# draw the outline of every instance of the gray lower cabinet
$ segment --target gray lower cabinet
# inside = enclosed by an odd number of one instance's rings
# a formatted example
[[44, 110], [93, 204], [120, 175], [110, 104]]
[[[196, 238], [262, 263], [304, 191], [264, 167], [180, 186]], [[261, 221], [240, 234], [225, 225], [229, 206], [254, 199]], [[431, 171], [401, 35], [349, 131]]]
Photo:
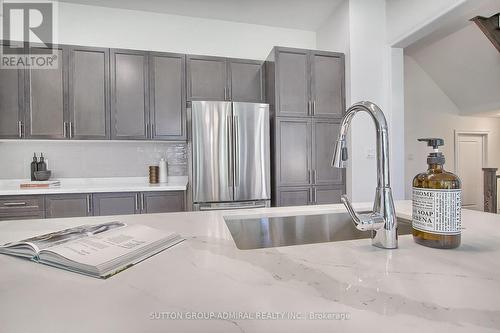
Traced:
[[185, 80], [185, 56], [181, 54], [151, 52], [149, 56], [150, 96], [150, 138], [157, 140], [186, 140], [186, 97], [185, 89], [186, 85]]
[[187, 63], [187, 92], [188, 100], [216, 100], [220, 101], [229, 100], [226, 58], [205, 56], [200, 56], [188, 55], [186, 59]]
[[36, 139], [65, 139], [67, 136], [67, 107], [68, 103], [67, 98], [68, 82], [66, 73], [67, 69], [67, 48], [59, 46], [54, 48], [53, 51], [58, 60], [58, 64], [57, 68], [51, 69], [31, 69], [26, 71], [27, 76], [25, 92], [26, 108], [25, 116], [26, 130], [25, 134], [27, 138]]
[[133, 192], [130, 193], [99, 193], [93, 194], [93, 211], [94, 215], [98, 216], [119, 215], [141, 214], [140, 206], [140, 202], [139, 193]]
[[6, 69], [4, 68], [0, 70], [0, 139], [14, 139], [23, 137], [23, 129], [24, 95], [24, 71], [16, 69]]
[[313, 186], [313, 200], [314, 204], [333, 204], [340, 203], [342, 194], [345, 192], [344, 188], [341, 184], [341, 186]]
[[147, 52], [142, 51], [124, 50], [111, 49], [111, 60], [111, 135], [112, 139], [136, 140], [147, 139], [149, 135], [149, 103], [148, 80], [148, 57]]
[[345, 109], [344, 100], [344, 58], [343, 54], [333, 53], [329, 52], [311, 51], [311, 89], [312, 115], [316, 117], [341, 118]]
[[312, 194], [310, 185], [306, 187], [291, 187], [279, 188], [276, 194], [277, 201], [274, 205], [281, 206], [301, 206], [310, 205], [311, 201]]
[[293, 186], [306, 185], [310, 184], [312, 163], [311, 158], [311, 138], [312, 124], [311, 120], [304, 118], [277, 118], [276, 123], [276, 141], [275, 160], [276, 158], [275, 181], [277, 186]]
[[75, 217], [92, 216], [92, 194], [63, 194], [59, 195], [45, 195], [45, 210], [46, 218], [54, 218]]
[[180, 191], [175, 191], [171, 192], [147, 192], [141, 193], [141, 209], [142, 213], [156, 213], [177, 212], [184, 211], [185, 204], [184, 197], [184, 192]]
[[71, 139], [107, 139], [110, 137], [109, 90], [109, 49], [101, 48], [79, 47], [73, 46], [69, 48], [69, 112], [68, 137]]
[[228, 59], [230, 74], [230, 94], [233, 101], [244, 102], [265, 103], [264, 84], [264, 69], [263, 62], [259, 61], [240, 59]]
[[10, 196], [0, 197], [0, 220], [11, 220], [34, 219], [39, 219], [45, 217], [44, 203], [44, 197], [40, 195], [30, 195], [28, 196]]

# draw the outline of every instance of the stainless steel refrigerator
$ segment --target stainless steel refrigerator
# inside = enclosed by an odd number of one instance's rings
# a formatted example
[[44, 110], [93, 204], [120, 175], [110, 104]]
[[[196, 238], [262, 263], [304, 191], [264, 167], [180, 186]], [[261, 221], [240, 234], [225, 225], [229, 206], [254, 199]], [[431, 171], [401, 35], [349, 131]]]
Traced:
[[210, 210], [265, 207], [269, 206], [271, 197], [270, 188], [270, 137], [269, 108], [268, 104], [233, 102], [205, 101], [193, 101], [191, 109], [191, 149], [192, 201], [194, 210]]

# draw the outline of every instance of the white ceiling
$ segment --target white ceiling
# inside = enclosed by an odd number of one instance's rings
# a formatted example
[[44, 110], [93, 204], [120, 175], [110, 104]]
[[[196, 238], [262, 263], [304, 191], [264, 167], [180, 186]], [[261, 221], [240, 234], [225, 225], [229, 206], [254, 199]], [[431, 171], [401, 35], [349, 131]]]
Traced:
[[156, 12], [179, 15], [222, 20], [305, 30], [314, 32], [325, 21], [342, 0], [140, 0], [58, 0], [64, 2], [136, 10]]
[[429, 43], [419, 43], [406, 49], [405, 53], [413, 58], [447, 95], [463, 114], [473, 114], [478, 115], [500, 111], [500, 54], [486, 37], [474, 23], [469, 22], [466, 26], [438, 40], [434, 40]]

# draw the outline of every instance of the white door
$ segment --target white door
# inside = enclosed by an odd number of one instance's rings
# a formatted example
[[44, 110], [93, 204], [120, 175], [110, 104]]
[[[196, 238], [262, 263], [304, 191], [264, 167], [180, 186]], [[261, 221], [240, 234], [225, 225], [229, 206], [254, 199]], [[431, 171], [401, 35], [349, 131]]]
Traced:
[[464, 208], [483, 211], [484, 209], [484, 195], [483, 193], [484, 181], [482, 168], [486, 159], [486, 151], [485, 147], [486, 136], [481, 134], [458, 134], [456, 140], [457, 157], [456, 165], [457, 174], [460, 178], [462, 182], [462, 205]]

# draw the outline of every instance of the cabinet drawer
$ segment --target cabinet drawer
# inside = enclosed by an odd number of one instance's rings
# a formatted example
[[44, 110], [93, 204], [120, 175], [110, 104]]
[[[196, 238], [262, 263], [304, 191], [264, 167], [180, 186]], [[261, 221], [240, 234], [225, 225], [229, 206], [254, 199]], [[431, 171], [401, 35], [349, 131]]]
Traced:
[[14, 196], [12, 197], [0, 197], [0, 214], [4, 215], [7, 214], [12, 214], [22, 212], [35, 212], [44, 210], [44, 203], [43, 196]]
[[7, 214], [0, 213], [0, 221], [13, 220], [18, 220], [37, 219], [41, 219], [45, 218], [44, 213], [43, 211], [36, 212], [24, 211], [20, 211], [16, 212]]

